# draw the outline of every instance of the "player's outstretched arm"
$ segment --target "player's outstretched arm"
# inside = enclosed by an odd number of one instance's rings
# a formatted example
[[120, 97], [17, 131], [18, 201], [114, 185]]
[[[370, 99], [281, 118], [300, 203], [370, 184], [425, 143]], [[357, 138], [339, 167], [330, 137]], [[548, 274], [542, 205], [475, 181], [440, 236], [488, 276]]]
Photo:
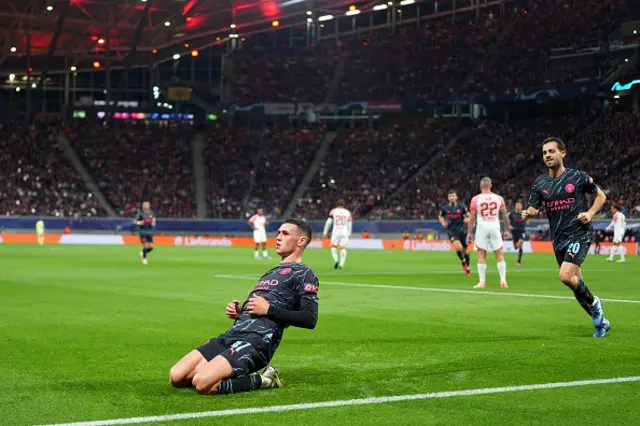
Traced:
[[530, 217], [535, 216], [537, 216], [539, 214], [539, 210], [534, 207], [530, 206], [528, 208], [522, 211], [522, 217], [523, 219], [528, 221]]
[[328, 233], [332, 223], [333, 222], [333, 218], [329, 216], [325, 223], [325, 225], [323, 231], [323, 238], [327, 238]]
[[258, 296], [253, 296], [249, 301], [247, 307], [249, 313], [258, 316], [266, 316], [276, 321], [285, 323], [291, 326], [310, 329], [314, 329], [317, 325], [318, 313], [318, 306], [317, 299], [305, 298], [301, 298], [300, 303], [300, 309], [295, 311], [282, 309], [276, 307], [269, 304], [267, 300]]
[[593, 203], [591, 207], [587, 212], [583, 212], [578, 215], [578, 219], [583, 223], [589, 223], [594, 215], [600, 211], [604, 205], [607, 199], [606, 195], [598, 186], [596, 196]]

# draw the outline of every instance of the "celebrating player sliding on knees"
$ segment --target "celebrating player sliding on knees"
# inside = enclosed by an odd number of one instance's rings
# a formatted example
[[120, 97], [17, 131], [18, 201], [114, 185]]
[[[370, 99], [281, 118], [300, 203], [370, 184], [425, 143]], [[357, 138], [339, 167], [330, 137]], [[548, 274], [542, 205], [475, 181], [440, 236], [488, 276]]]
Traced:
[[[528, 208], [521, 213], [524, 220], [538, 213], [544, 207], [548, 217], [552, 240], [557, 262], [560, 268], [559, 278], [567, 286], [573, 290], [575, 297], [581, 306], [591, 317], [596, 330], [593, 337], [602, 338], [611, 328], [609, 322], [604, 316], [600, 299], [592, 294], [584, 281], [581, 266], [587, 255], [592, 239], [591, 218], [600, 211], [606, 200], [606, 195], [585, 172], [564, 167], [564, 160], [566, 149], [564, 142], [558, 138], [547, 138], [542, 145], [542, 155], [549, 172], [541, 175], [532, 186]], [[587, 193], [596, 194], [593, 204], [589, 210], [586, 197]]]
[[[244, 304], [236, 300], [226, 306], [226, 316], [235, 320], [233, 325], [224, 333], [185, 355], [170, 371], [170, 383], [176, 387], [194, 387], [202, 394], [228, 394], [266, 388], [282, 387], [283, 383], [276, 369], [268, 365], [281, 341], [285, 328], [291, 326], [312, 329], [316, 327], [318, 315], [318, 280], [314, 272], [302, 262], [302, 255], [311, 240], [311, 229], [306, 222], [296, 219], [288, 219], [280, 226], [276, 239], [276, 251], [281, 257], [281, 263], [260, 278]], [[253, 374], [265, 367], [263, 374]]]

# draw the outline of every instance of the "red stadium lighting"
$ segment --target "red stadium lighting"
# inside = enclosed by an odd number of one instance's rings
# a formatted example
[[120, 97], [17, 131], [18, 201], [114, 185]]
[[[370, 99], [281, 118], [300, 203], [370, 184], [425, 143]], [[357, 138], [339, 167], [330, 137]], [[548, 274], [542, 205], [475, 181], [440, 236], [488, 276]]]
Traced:
[[272, 23], [272, 27], [276, 27], [280, 25], [279, 21], [275, 20], [277, 21], [273, 21]]
[[97, 36], [93, 36], [92, 39], [93, 41], [97, 41], [98, 39], [98, 37]]
[[185, 43], [184, 46], [185, 48], [189, 48], [190, 46], [190, 44], [189, 43]]
[[30, 67], [28, 70], [29, 72], [33, 72], [33, 68]]
[[152, 52], [153, 54], [157, 54], [158, 50], [157, 52], [157, 49], [153, 49]]
[[192, 17], [187, 17], [186, 20], [187, 24], [188, 23], [192, 21]]
[[220, 37], [216, 37], [216, 41], [220, 41]]
[[94, 61], [93, 63], [93, 67], [96, 68], [100, 68], [101, 65], [99, 61]]
[[194, 50], [191, 52], [191, 56], [194, 57], [195, 57], [199, 56], [199, 52], [198, 50]]

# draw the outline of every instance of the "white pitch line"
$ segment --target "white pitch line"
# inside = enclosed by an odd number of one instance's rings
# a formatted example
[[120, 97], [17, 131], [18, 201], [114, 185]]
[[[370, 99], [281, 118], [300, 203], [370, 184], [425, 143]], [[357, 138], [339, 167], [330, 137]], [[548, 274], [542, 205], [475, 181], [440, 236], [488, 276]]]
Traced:
[[[536, 294], [520, 293], [514, 293], [507, 291], [500, 292], [481, 290], [470, 290], [452, 289], [425, 287], [399, 286], [365, 283], [351, 283], [335, 281], [330, 281], [320, 280], [321, 285], [332, 285], [350, 287], [355, 287], [374, 288], [430, 292], [453, 293], [463, 294], [486, 295], [513, 297], [519, 297], [540, 298], [551, 299], [574, 300], [574, 297], [566, 296]], [[248, 275], [229, 275], [221, 274], [214, 277], [219, 278], [245, 280], [255, 280], [256, 277]], [[620, 299], [611, 299], [601, 298], [601, 300], [610, 303], [619, 303], [640, 304], [640, 300]]]
[[105, 426], [163, 422], [181, 420], [265, 413], [282, 412], [351, 406], [381, 404], [395, 402], [423, 400], [454, 397], [482, 395], [512, 392], [546, 390], [551, 389], [620, 383], [639, 382], [640, 376], [625, 377], [539, 384], [452, 391], [407, 395], [376, 397], [357, 399], [328, 401], [322, 402], [247, 408], [175, 414], [143, 417], [137, 417], [56, 424], [42, 425], [46, 426]]

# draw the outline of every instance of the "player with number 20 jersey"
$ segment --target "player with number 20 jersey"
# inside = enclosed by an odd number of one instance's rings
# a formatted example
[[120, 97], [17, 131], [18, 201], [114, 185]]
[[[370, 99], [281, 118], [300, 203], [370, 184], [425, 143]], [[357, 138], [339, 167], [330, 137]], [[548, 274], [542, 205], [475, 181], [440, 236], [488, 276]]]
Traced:
[[[596, 331], [592, 337], [603, 338], [611, 327], [602, 310], [600, 299], [592, 294], [584, 281], [581, 266], [585, 259], [592, 239], [592, 230], [591, 221], [593, 216], [600, 211], [606, 200], [606, 195], [594, 182], [592, 178], [582, 171], [565, 167], [566, 146], [561, 139], [552, 137], [543, 141], [542, 146], [543, 159], [548, 169], [548, 173], [541, 175], [532, 186], [529, 201], [529, 207], [521, 213], [525, 220], [530, 216], [535, 215], [544, 208], [548, 217], [553, 246], [560, 271], [559, 278], [567, 286], [573, 290], [575, 297], [581, 306], [591, 317]], [[595, 194], [593, 205], [589, 209], [586, 194]]]

